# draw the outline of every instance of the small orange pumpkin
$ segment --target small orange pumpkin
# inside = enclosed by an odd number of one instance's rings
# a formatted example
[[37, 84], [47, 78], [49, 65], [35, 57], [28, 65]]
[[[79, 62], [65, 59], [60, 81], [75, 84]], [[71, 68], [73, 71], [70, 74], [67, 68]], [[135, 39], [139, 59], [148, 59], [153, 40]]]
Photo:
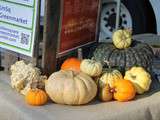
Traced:
[[114, 86], [114, 90], [113, 88], [114, 94], [114, 99], [116, 99], [118, 101], [123, 102], [131, 100], [135, 97], [136, 93], [136, 91], [134, 87], [134, 86], [131, 81], [123, 79], [124, 80], [121, 80], [115, 81]]
[[81, 61], [79, 59], [72, 57], [73, 58], [69, 58], [65, 60], [61, 66], [61, 70], [70, 70], [79, 72], [80, 71], [80, 67]]
[[29, 104], [34, 106], [38, 106], [42, 105], [46, 103], [48, 99], [47, 95], [43, 90], [39, 89], [35, 88], [37, 89], [33, 89], [29, 90], [25, 97], [25, 101]]

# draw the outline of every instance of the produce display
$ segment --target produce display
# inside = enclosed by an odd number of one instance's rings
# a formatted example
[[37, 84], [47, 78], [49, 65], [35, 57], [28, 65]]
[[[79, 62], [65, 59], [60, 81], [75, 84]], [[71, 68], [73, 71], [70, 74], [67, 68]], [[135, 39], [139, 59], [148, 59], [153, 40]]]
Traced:
[[136, 90], [133, 83], [131, 81], [123, 79], [123, 76], [120, 71], [119, 71], [115, 69], [111, 69], [110, 67], [106, 70], [105, 71], [100, 78], [98, 82], [99, 93], [99, 97], [101, 101], [109, 101], [113, 99], [113, 98], [117, 100], [118, 101], [125, 102], [123, 101], [128, 101], [134, 98], [136, 93]]
[[[17, 62], [11, 66], [11, 86], [19, 92], [25, 95], [25, 99], [26, 103], [36, 106], [43, 105], [47, 102], [48, 98], [55, 103], [59, 104], [72, 105], [83, 105], [88, 103], [92, 101], [97, 98], [101, 101], [105, 102], [115, 100], [120, 102], [124, 102], [134, 100], [137, 94], [142, 94], [150, 90], [152, 79], [150, 74], [152, 61], [154, 55], [152, 50], [149, 45], [144, 43], [138, 42], [132, 39], [131, 31], [127, 29], [125, 30], [119, 30], [114, 32], [113, 37], [113, 43], [99, 43], [95, 50], [91, 51], [93, 56], [92, 55], [92, 59], [79, 59], [74, 57], [68, 58], [62, 63], [60, 70], [55, 72], [47, 78], [46, 76], [42, 76], [40, 70], [31, 64], [26, 64], [22, 61]], [[124, 73], [120, 70], [123, 69]]]

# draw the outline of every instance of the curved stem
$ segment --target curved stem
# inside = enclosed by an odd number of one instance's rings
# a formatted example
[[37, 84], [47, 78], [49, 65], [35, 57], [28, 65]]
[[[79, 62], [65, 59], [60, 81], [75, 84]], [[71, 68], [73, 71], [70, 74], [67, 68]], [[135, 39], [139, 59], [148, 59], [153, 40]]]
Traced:
[[110, 91], [111, 93], [115, 93], [116, 91], [116, 89], [115, 88], [111, 88]]
[[107, 65], [109, 68], [110, 70], [111, 68], [111, 66], [109, 61], [108, 60], [104, 60], [104, 61]]
[[132, 28], [127, 28], [127, 30], [130, 32], [131, 36], [133, 32]]
[[78, 51], [78, 59], [80, 60], [84, 59], [83, 58], [82, 48], [79, 48]]
[[95, 60], [94, 56], [93, 58], [92, 56], [91, 60]]

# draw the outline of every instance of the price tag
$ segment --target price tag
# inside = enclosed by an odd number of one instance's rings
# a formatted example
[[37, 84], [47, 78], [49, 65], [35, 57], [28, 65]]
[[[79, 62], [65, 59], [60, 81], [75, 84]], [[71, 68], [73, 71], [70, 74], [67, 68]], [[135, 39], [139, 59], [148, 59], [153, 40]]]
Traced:
[[0, 47], [5, 49], [9, 50], [25, 55], [29, 56], [33, 56], [33, 51], [34, 43], [36, 32], [36, 26], [38, 10], [38, 0], [0, 0]]

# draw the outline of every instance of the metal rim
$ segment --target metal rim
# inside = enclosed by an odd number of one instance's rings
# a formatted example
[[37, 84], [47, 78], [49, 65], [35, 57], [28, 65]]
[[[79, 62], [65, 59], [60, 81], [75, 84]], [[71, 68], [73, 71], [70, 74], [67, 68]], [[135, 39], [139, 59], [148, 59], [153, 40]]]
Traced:
[[[107, 39], [111, 38], [112, 34], [115, 29], [116, 13], [116, 2], [105, 2], [104, 4], [103, 2], [101, 16], [100, 31], [101, 32], [100, 35], [100, 39]], [[128, 10], [125, 6], [125, 5], [121, 3], [121, 7], [120, 20], [120, 26], [122, 29], [125, 28], [132, 28], [132, 18], [129, 11]]]

